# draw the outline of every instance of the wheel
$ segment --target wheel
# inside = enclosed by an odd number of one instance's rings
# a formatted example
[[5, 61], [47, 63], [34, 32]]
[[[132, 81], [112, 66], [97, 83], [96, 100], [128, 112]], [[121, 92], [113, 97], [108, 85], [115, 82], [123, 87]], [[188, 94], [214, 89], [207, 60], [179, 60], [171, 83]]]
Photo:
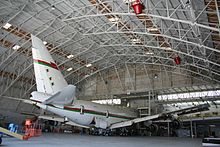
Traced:
[[181, 126], [181, 124], [179, 120], [175, 119], [174, 119], [171, 124], [171, 127], [176, 130], [177, 128], [178, 130]]

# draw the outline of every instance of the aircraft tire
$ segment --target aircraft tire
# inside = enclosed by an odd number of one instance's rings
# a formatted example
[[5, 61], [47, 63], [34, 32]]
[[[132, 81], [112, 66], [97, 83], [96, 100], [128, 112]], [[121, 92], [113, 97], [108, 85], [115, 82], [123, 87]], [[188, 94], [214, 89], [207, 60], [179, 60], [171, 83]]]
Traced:
[[172, 122], [172, 126], [170, 126], [174, 129], [179, 129], [181, 125], [179, 120], [178, 119], [174, 119]]
[[158, 125], [154, 124], [151, 124], [150, 127], [150, 132], [153, 133], [158, 131]]

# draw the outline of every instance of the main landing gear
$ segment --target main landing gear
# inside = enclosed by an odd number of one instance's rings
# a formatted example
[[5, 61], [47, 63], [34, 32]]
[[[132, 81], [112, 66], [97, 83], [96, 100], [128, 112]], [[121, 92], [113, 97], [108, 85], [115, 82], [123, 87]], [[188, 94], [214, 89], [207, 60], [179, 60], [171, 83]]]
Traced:
[[112, 136], [113, 135], [113, 131], [109, 129], [93, 128], [90, 129], [90, 133], [91, 135], [104, 136]]

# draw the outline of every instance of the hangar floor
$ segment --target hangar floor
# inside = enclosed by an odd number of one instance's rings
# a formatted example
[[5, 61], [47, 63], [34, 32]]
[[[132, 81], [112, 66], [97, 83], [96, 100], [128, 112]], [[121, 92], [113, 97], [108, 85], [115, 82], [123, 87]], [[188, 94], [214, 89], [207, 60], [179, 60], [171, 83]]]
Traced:
[[75, 147], [98, 147], [96, 146], [103, 147], [135, 147], [187, 147], [185, 146], [192, 147], [201, 147], [202, 143], [201, 144], [201, 139], [182, 138], [178, 138], [156, 137], [113, 137], [97, 136], [93, 136], [70, 134], [53, 134], [47, 133], [39, 137], [35, 137], [31, 138], [27, 141], [22, 141], [14, 138], [6, 137], [8, 138], [3, 138], [2, 146], [24, 147], [51, 147], [57, 146], [68, 147], [68, 146]]

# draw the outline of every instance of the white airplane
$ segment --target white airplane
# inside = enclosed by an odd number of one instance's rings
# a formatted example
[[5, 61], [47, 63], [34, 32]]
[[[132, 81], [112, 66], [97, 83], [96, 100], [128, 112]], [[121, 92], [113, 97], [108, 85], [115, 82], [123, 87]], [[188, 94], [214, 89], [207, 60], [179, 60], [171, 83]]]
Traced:
[[102, 128], [105, 129], [116, 123], [136, 118], [139, 116], [134, 110], [128, 109], [121, 109], [107, 105], [103, 105], [95, 103], [89, 101], [77, 100], [75, 96], [75, 91], [76, 87], [73, 85], [68, 85], [66, 81], [43, 43], [40, 39], [32, 35], [31, 34], [32, 44], [32, 52], [34, 64], [34, 68], [37, 88], [37, 90], [31, 93], [32, 97], [30, 99], [35, 102], [38, 107], [56, 114], [66, 119], [66, 121], [71, 121], [77, 125], [89, 127], [89, 126], [94, 125], [98, 128]]
[[78, 100], [75, 96], [75, 86], [67, 83], [47, 49], [41, 40], [35, 36], [31, 35], [32, 43], [32, 52], [34, 64], [35, 77], [36, 79], [37, 91], [32, 92], [30, 100], [31, 100], [33, 104], [45, 110], [54, 113], [60, 117], [40, 116], [38, 117], [40, 118], [52, 120], [64, 122], [67, 124], [88, 128], [92, 126], [97, 128], [106, 129], [112, 129], [125, 127], [130, 126], [136, 123], [149, 121], [166, 117], [171, 119], [174, 117], [169, 117], [173, 114], [182, 113], [188, 113], [189, 110], [194, 112], [198, 110], [200, 111], [207, 110], [207, 106], [205, 105], [192, 107], [176, 111], [174, 111], [138, 118], [138, 114], [135, 110], [127, 108], [122, 109], [112, 106], [99, 104], [88, 101]]

